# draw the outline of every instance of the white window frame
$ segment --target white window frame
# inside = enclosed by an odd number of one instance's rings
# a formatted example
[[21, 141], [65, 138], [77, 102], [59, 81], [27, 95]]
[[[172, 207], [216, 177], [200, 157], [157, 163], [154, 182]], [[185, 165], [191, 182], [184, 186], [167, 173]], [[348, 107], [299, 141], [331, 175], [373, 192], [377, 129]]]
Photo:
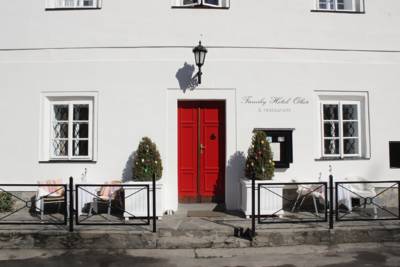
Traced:
[[93, 0], [93, 5], [85, 6], [84, 3], [85, 0], [46, 0], [46, 9], [92, 9], [101, 8], [102, 4], [102, 0]]
[[[97, 138], [98, 114], [98, 92], [94, 91], [62, 92], [42, 92], [40, 95], [40, 109], [39, 132], [39, 162], [74, 161], [87, 161], [96, 162], [97, 160], [98, 143]], [[53, 155], [53, 150], [52, 138], [54, 133], [53, 124], [54, 113], [53, 105], [62, 104], [67, 104], [65, 103], [89, 104], [89, 129], [88, 137], [89, 141], [88, 152], [88, 156], [57, 156]], [[67, 136], [72, 138], [72, 134], [73, 128], [69, 126], [68, 130], [69, 132]], [[69, 147], [67, 152], [72, 154], [72, 141], [68, 143]], [[69, 120], [73, 120], [73, 111], [69, 110]]]
[[[50, 138], [50, 147], [49, 145], [50, 150], [49, 152], [51, 161], [52, 160], [92, 160], [93, 127], [93, 105], [92, 101], [78, 100], [72, 101], [52, 101], [50, 105], [51, 109], [50, 111], [51, 115], [51, 120], [50, 125], [53, 127], [50, 127], [51, 133], [49, 134]], [[88, 138], [78, 138], [81, 140], [88, 140], [88, 156], [73, 156], [73, 141], [78, 139], [73, 137], [73, 127], [74, 123], [83, 121], [74, 120], [73, 116], [74, 112], [74, 105], [88, 105], [89, 109], [88, 120], [87, 119], [88, 127]], [[55, 120], [54, 107], [54, 106], [58, 105], [68, 105], [68, 121], [66, 121], [68, 124], [68, 134], [67, 138], [62, 138], [68, 140], [68, 156], [60, 156], [54, 155], [54, 151], [53, 144], [55, 138], [54, 135], [54, 125], [57, 121]]]
[[[363, 12], [364, 10], [364, 0], [350, 0], [352, 3], [352, 9], [340, 9], [338, 8], [340, 4], [339, 1], [340, 0], [332, 0], [333, 2], [333, 8], [320, 8], [320, 3], [322, 0], [315, 0], [315, 9], [317, 10], [326, 11], [345, 12]], [[331, 0], [323, 0], [324, 1], [328, 2], [327, 3]], [[345, 1], [347, 0], [343, 0]]]
[[[362, 146], [363, 142], [362, 138], [363, 134], [361, 128], [362, 130], [361, 105], [361, 101], [356, 101], [339, 100], [335, 101], [320, 101], [321, 135], [321, 149], [323, 157], [343, 158], [350, 157], [361, 157], [362, 153]], [[343, 137], [343, 123], [354, 120], [343, 120], [343, 105], [357, 105], [357, 129], [358, 137]], [[338, 123], [339, 131], [338, 130], [339, 136], [337, 137], [325, 137], [325, 132], [324, 126], [326, 121], [332, 121], [330, 120], [325, 120], [323, 110], [324, 105], [338, 105], [338, 120], [334, 121]], [[344, 139], [358, 139], [358, 153], [352, 154], [344, 154]], [[335, 139], [339, 140], [339, 154], [325, 154], [325, 140], [329, 140], [331, 139]]]
[[218, 0], [218, 5], [208, 4], [210, 3], [205, 3], [205, 0], [197, 0], [197, 3], [188, 4], [184, 4], [184, 0], [172, 0], [172, 6], [177, 7], [189, 7], [204, 6], [214, 8], [229, 8], [230, 4], [230, 0]]

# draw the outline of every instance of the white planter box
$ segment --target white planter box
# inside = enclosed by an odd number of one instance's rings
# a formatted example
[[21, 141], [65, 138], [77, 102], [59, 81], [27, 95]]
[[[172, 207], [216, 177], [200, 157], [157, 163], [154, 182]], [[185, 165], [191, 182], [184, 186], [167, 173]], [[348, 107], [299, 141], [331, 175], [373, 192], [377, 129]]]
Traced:
[[[148, 211], [147, 189], [143, 187], [124, 187], [125, 205], [125, 209], [124, 216], [127, 221], [133, 215], [135, 217], [147, 217]], [[161, 219], [163, 212], [163, 205], [162, 207], [163, 199], [163, 184], [158, 181], [156, 183], [156, 216]], [[152, 182], [127, 182], [123, 185], [148, 185], [150, 190], [149, 194], [150, 202], [150, 217], [153, 217], [153, 189]]]
[[[260, 193], [260, 215], [281, 215], [284, 213], [282, 209], [283, 205], [283, 198], [279, 196], [283, 196], [283, 185], [278, 185], [274, 186], [268, 186], [268, 190], [264, 188]], [[241, 179], [241, 210], [245, 213], [246, 217], [250, 217], [252, 212], [251, 189], [251, 180], [245, 179]], [[274, 183], [270, 180], [256, 180], [255, 197], [256, 197], [255, 202], [255, 209], [257, 215], [258, 213], [258, 184], [263, 183]]]

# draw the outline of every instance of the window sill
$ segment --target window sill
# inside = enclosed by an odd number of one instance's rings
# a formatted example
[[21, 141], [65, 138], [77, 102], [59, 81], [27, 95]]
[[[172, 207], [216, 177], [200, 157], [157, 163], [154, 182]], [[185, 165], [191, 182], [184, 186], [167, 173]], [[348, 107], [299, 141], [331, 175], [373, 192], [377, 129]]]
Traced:
[[365, 14], [365, 11], [355, 11], [341, 10], [343, 11], [339, 10], [326, 10], [316, 9], [312, 9], [311, 12], [324, 13], [336, 13], [353, 14]]
[[363, 160], [370, 160], [370, 158], [364, 157], [347, 157], [343, 158], [337, 157], [322, 157], [320, 158], [316, 158], [315, 161], [346, 161]]
[[53, 163], [92, 163], [94, 164], [98, 162], [94, 160], [48, 160], [46, 161], [39, 161], [40, 164]]
[[73, 8], [67, 7], [69, 8], [45, 8], [45, 11], [64, 11], [81, 10], [98, 10], [102, 8], [100, 7], [81, 7]]

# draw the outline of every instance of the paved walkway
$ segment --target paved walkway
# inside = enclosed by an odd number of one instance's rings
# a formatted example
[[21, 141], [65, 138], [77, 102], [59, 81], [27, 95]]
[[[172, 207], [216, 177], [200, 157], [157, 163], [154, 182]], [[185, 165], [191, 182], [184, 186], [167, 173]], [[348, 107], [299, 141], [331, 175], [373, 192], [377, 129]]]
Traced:
[[369, 266], [392, 267], [400, 265], [400, 243], [394, 243], [374, 244], [368, 243], [360, 244], [344, 244], [332, 246], [319, 245], [315, 246], [275, 247], [266, 248], [210, 249], [150, 250], [139, 249], [135, 250], [113, 250], [75, 249], [61, 250], [49, 249], [45, 250], [41, 249], [28, 250], [24, 249], [12, 250], [4, 249], [0, 250], [0, 267], [18, 267], [22, 266], [41, 267], [53, 266], [64, 267], [82, 266], [105, 267], [133, 266], [150, 267], [202, 267], [206, 266], [225, 267], [268, 267], [272, 266], [285, 267], [365, 267]]

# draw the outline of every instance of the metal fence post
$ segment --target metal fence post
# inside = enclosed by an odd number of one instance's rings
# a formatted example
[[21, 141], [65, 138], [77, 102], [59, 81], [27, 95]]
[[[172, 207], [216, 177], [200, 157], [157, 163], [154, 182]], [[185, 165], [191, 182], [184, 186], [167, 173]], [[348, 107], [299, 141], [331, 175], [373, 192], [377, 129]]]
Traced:
[[255, 219], [255, 174], [253, 174], [252, 179], [252, 186], [251, 191], [252, 189], [252, 237], [256, 236], [255, 235], [256, 230]]
[[73, 223], [74, 213], [74, 209], [73, 192], [73, 177], [70, 177], [69, 180], [69, 231], [72, 232], [73, 232], [73, 227], [74, 221]]
[[398, 218], [400, 221], [400, 182], [398, 182], [397, 186], [398, 184]]
[[156, 175], [154, 172], [152, 181], [153, 193], [152, 197], [153, 207], [153, 231], [155, 234], [156, 230], [156, 198]]
[[333, 216], [333, 207], [334, 209], [333, 192], [334, 189], [333, 184], [333, 175], [329, 175], [329, 229], [333, 229], [333, 223], [334, 225]]

